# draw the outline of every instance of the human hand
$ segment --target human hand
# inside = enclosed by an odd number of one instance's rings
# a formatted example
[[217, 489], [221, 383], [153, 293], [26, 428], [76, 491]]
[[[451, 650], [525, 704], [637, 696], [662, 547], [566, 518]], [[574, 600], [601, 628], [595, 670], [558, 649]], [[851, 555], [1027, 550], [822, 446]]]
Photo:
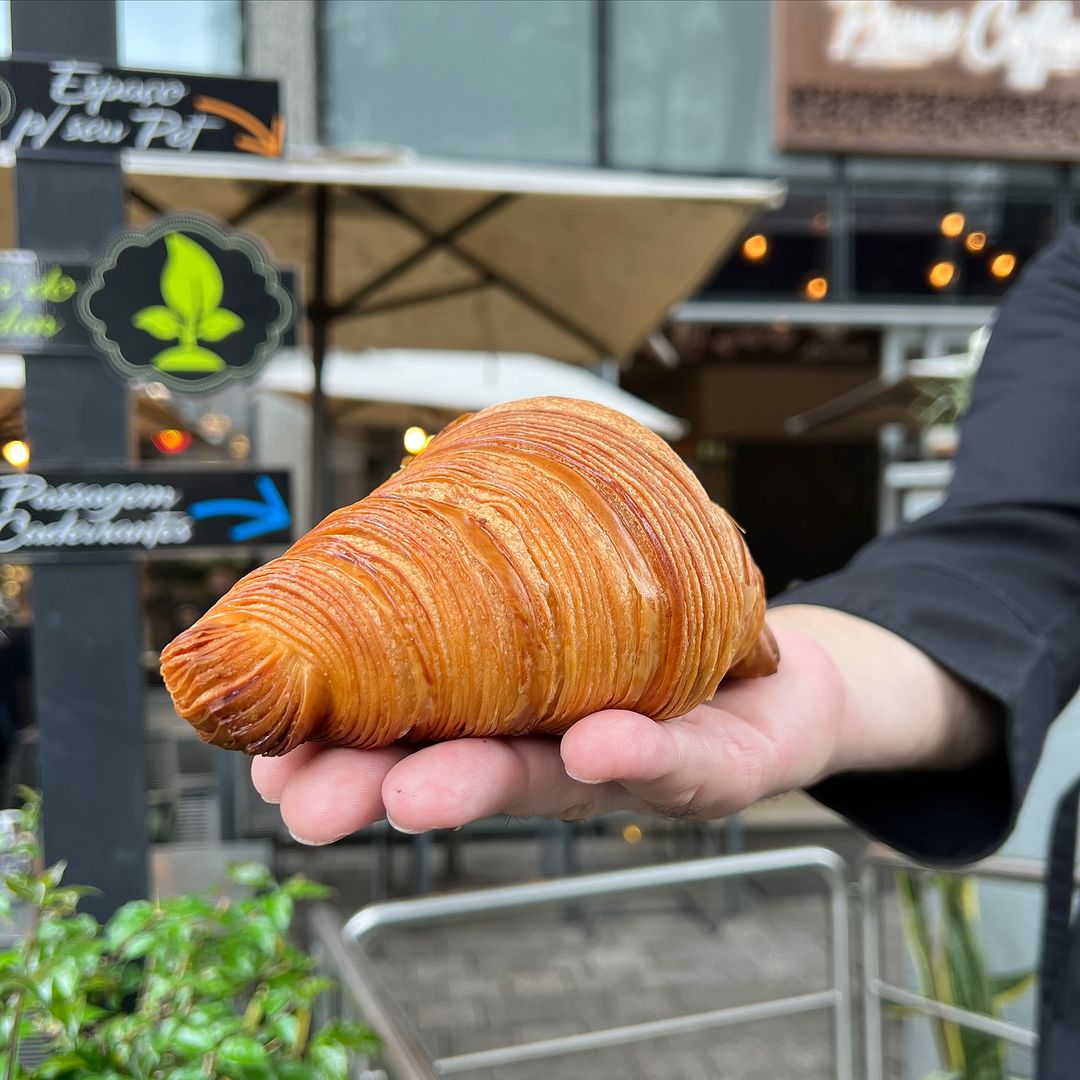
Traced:
[[765, 796], [812, 783], [826, 775], [838, 758], [838, 741], [845, 712], [845, 683], [829, 651], [782, 610], [770, 619], [782, 656], [778, 674], [760, 679], [735, 680], [722, 685], [712, 701], [679, 718], [660, 723], [629, 711], [607, 710], [582, 719], [561, 737], [467, 738], [416, 749], [404, 744], [368, 751], [306, 745], [281, 758], [257, 758], [252, 765], [253, 782], [264, 799], [278, 803], [289, 832], [306, 843], [327, 844], [385, 816], [402, 832], [456, 827], [495, 814], [577, 819], [621, 809], [680, 817], [713, 818], [728, 815]]

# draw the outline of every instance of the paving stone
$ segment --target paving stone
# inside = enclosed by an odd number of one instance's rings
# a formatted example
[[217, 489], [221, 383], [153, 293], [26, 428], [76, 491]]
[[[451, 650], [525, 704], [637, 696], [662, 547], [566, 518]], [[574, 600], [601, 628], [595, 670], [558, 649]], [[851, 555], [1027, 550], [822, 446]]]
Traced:
[[[829, 956], [825, 910], [819, 892], [766, 892], [748, 887], [745, 910], [735, 915], [720, 914], [715, 931], [678, 897], [658, 891], [626, 902], [589, 905], [589, 919], [573, 921], [557, 908], [517, 911], [513, 915], [387, 932], [374, 962], [388, 987], [418, 1029], [429, 1052], [443, 1056], [697, 1012], [824, 988]], [[835, 1080], [830, 1017], [824, 1013], [717, 1029], [463, 1074], [470, 1080]], [[467, 877], [454, 887], [513, 882], [535, 876], [535, 848], [527, 843], [492, 841], [469, 844], [464, 861]], [[590, 866], [625, 865], [641, 852], [617, 841], [589, 842]], [[339, 905], [346, 914], [365, 889], [360, 873], [343, 869]], [[892, 1069], [900, 1067], [890, 1051]]]

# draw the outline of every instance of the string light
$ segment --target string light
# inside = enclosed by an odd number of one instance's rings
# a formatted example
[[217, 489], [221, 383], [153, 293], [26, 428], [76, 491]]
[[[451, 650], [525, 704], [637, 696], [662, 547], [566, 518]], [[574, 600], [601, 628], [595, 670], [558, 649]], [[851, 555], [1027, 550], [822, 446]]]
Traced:
[[946, 260], [937, 262], [931, 266], [927, 274], [927, 280], [934, 289], [942, 289], [948, 286], [954, 279], [956, 272], [956, 267], [954, 263]]
[[967, 251], [974, 254], [982, 251], [985, 247], [987, 242], [987, 238], [985, 233], [980, 231], [973, 231], [965, 238], [964, 245]]
[[5, 443], [0, 451], [5, 461], [10, 465], [16, 468], [24, 468], [30, 461], [30, 450], [28, 444], [22, 440], [12, 440]]
[[1001, 252], [994, 257], [990, 264], [990, 272], [995, 278], [1004, 279], [1012, 275], [1016, 267], [1017, 261], [1015, 254], [1008, 252]]
[[805, 297], [809, 300], [817, 302], [823, 300], [827, 296], [828, 290], [828, 280], [823, 276], [814, 276], [805, 282], [802, 290]]
[[943, 235], [947, 237], [952, 238], [959, 236], [965, 227], [966, 221], [964, 214], [954, 211], [943, 216], [940, 223], [940, 230]]
[[768, 253], [769, 247], [768, 238], [763, 234], [758, 233], [747, 237], [742, 246], [742, 255], [748, 261], [754, 262], [762, 260]]
[[406, 452], [412, 455], [419, 454], [425, 447], [429, 440], [428, 434], [422, 427], [416, 426], [411, 426], [404, 432], [403, 443]]

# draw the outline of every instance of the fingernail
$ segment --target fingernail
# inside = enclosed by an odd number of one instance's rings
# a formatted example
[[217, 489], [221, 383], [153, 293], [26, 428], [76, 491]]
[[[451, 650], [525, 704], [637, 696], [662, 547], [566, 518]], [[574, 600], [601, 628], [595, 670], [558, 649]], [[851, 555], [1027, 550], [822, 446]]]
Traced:
[[409, 829], [398, 824], [387, 814], [387, 822], [394, 830], [406, 835], [419, 835], [426, 830]]
[[267, 797], [260, 792], [260, 797], [264, 803], [275, 806], [280, 804], [280, 800]]
[[567, 776], [577, 782], [588, 785], [597, 785], [607, 782], [601, 779], [589, 779], [578, 776], [573, 773], [568, 769], [566, 769]]
[[326, 840], [318, 840], [320, 841], [306, 839], [297, 835], [289, 829], [289, 836], [296, 842], [304, 846], [315, 847], [327, 846], [336, 842], [342, 839], [350, 833], [344, 833]]

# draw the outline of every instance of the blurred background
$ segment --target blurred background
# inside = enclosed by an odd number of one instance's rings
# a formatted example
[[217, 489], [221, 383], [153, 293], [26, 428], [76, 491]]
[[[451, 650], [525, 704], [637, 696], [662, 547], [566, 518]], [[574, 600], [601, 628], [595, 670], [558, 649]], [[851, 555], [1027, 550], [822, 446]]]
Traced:
[[[296, 337], [254, 380], [196, 396], [147, 381], [129, 391], [135, 461], [146, 463], [290, 468], [297, 535], [333, 507], [362, 498], [460, 412], [539, 392], [591, 397], [627, 411], [669, 439], [706, 488], [744, 527], [771, 594], [839, 567], [870, 538], [938, 505], [950, 477], [957, 418], [1000, 299], [1026, 264], [1080, 209], [1080, 60], [1053, 43], [1080, 25], [1075, 5], [951, 0], [117, 0], [118, 61], [125, 67], [279, 80], [287, 132], [282, 161], [175, 163], [163, 153], [124, 151], [126, 221], [141, 226], [165, 211], [199, 210], [246, 231], [295, 276], [303, 315]], [[239, 851], [337, 883], [343, 913], [375, 900], [602, 869], [662, 864], [700, 854], [823, 844], [856, 866], [866, 841], [807, 798], [794, 794], [709, 826], [618, 817], [579, 824], [491, 821], [453, 835], [403, 838], [378, 825], [323, 853], [300, 849], [249, 787], [246, 761], [202, 746], [173, 713], [156, 671], [159, 650], [272, 551], [235, 546], [190, 556], [141, 558], [141, 657], [147, 739], [146, 792], [154, 888], [199, 887]], [[517, 921], [497, 947], [491, 930], [406, 944], [386, 972], [435, 1055], [482, 1043], [560, 1036], [580, 1021], [634, 1023], [717, 1002], [716, 972], [756, 1000], [801, 989], [828, 968], [818, 909], [808, 910], [806, 888], [752, 884], [705, 895], [691, 890], [659, 910], [633, 905], [554, 919], [558, 948]], [[822, 1078], [837, 1074], [826, 1016], [762, 1025], [652, 1044], [629, 1055], [470, 1072], [473, 1076]], [[0, 564], [0, 749], [6, 806], [16, 782], [36, 783], [39, 732], [30, 677], [35, 608], [32, 566], [16, 559]], [[983, 889], [985, 940], [993, 966], [1013, 970], [1033, 965], [1038, 909], [1032, 888]], [[1065, 719], [1007, 852], [1040, 859], [1050, 808], [1080, 739], [1074, 715]], [[33, 433], [26, 431], [21, 357], [0, 357], [0, 450], [8, 473], [34, 468]], [[880, 1075], [915, 1079], [943, 1066], [927, 1024], [890, 1015]], [[11, 160], [0, 171], [0, 241], [15, 247]], [[900, 929], [891, 906], [892, 966], [904, 978]], [[11, 54], [8, 3], [0, 3], [0, 53]], [[1010, 1050], [1009, 1075], [1031, 1075], [1027, 1051]], [[1017, 1024], [1031, 1023], [1030, 993], [1008, 1008]]]

